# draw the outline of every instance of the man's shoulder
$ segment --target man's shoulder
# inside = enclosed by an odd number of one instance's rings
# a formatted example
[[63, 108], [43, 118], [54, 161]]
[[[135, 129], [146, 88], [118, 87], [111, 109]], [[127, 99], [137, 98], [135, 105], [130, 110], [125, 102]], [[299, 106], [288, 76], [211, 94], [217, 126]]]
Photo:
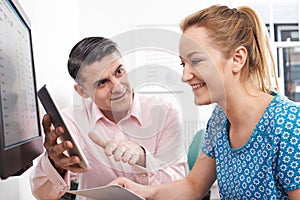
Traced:
[[73, 119], [75, 116], [82, 116], [80, 117], [86, 116], [89, 112], [90, 114], [93, 106], [93, 103], [91, 101], [87, 101], [83, 102], [83, 101], [78, 104], [71, 104], [61, 110], [62, 115], [65, 115], [63, 116], [69, 119]]

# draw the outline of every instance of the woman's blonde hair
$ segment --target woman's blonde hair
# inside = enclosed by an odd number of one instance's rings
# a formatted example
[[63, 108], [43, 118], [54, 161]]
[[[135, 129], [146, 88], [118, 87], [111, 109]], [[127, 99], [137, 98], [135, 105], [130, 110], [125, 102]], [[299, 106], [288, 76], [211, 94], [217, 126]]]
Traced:
[[[209, 35], [215, 48], [219, 49], [227, 59], [233, 54], [235, 49], [240, 46], [244, 46], [248, 52], [248, 57], [245, 65], [242, 70], [241, 76], [241, 80], [244, 81], [251, 79], [261, 90], [268, 93], [278, 89], [278, 84], [275, 66], [274, 58], [273, 58], [269, 41], [269, 36], [266, 28], [262, 23], [257, 13], [249, 7], [245, 6], [231, 9], [226, 6], [215, 5], [199, 11], [185, 18], [180, 25], [182, 32], [185, 32], [188, 28], [193, 26], [206, 28]], [[275, 86], [273, 86], [271, 73], [273, 73], [275, 82]]]

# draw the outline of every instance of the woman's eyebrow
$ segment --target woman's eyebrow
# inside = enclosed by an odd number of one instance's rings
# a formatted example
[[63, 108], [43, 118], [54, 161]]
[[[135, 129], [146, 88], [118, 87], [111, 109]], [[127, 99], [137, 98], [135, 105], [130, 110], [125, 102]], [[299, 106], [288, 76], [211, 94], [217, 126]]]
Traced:
[[203, 53], [200, 51], [196, 51], [189, 53], [187, 56], [187, 58], [189, 58], [195, 55], [200, 55]]
[[202, 52], [198, 51], [192, 51], [194, 52], [189, 52], [191, 53], [187, 54], [187, 56], [181, 56], [180, 54], [179, 58], [182, 59], [186, 59], [190, 58], [195, 55], [202, 55]]

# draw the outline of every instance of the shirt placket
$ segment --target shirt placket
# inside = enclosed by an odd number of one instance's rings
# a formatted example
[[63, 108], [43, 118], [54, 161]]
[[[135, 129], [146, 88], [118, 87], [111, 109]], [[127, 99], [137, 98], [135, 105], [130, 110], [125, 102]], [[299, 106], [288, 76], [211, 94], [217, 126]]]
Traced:
[[114, 130], [115, 140], [120, 141], [126, 140], [125, 139], [125, 137], [123, 131], [121, 127], [117, 125], [118, 126], [115, 126]]

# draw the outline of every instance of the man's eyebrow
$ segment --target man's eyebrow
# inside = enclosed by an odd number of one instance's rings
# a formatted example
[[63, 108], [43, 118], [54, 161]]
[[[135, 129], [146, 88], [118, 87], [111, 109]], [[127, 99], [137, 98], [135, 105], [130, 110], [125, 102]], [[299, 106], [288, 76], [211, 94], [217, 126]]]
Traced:
[[115, 72], [116, 72], [121, 68], [123, 67], [123, 64], [121, 64], [116, 68]]

